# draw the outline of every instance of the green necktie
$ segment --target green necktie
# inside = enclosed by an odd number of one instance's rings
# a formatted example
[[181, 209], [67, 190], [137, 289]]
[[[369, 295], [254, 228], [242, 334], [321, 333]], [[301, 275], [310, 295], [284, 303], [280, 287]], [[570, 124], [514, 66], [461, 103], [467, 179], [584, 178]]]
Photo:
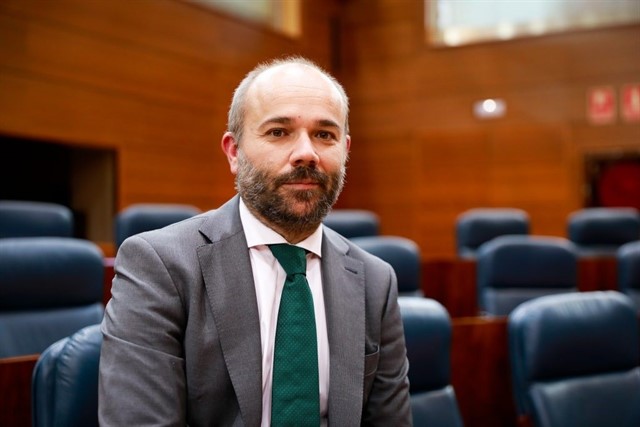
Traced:
[[287, 274], [279, 306], [274, 354], [273, 371], [271, 425], [275, 427], [319, 426], [320, 420], [317, 339], [313, 301], [312, 295], [306, 279], [306, 254], [303, 248], [286, 244], [270, 245], [271, 251]]

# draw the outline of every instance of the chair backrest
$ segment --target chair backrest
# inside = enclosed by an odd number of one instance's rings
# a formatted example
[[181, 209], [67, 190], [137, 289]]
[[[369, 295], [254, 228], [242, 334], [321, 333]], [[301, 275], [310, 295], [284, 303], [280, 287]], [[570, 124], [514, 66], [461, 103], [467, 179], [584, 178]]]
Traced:
[[59, 237], [72, 237], [74, 232], [74, 218], [71, 209], [65, 206], [60, 204], [32, 201], [0, 200], [0, 238], [25, 237], [44, 237], [48, 236]]
[[568, 237], [577, 247], [579, 256], [601, 256], [614, 257], [619, 246], [640, 239], [640, 212], [633, 208], [586, 208], [574, 212], [570, 214], [567, 221], [568, 231]]
[[125, 239], [133, 235], [143, 232], [161, 228], [174, 223], [193, 217], [201, 212], [197, 207], [183, 204], [161, 204], [148, 203], [144, 204], [134, 204], [124, 209], [117, 214], [115, 220], [115, 239], [116, 249], [120, 246]]
[[104, 269], [102, 251], [94, 244], [86, 240], [53, 237], [29, 238], [0, 238], [0, 358], [41, 353], [52, 343], [88, 325], [100, 322], [103, 315], [102, 295]]
[[356, 237], [379, 235], [380, 229], [380, 221], [378, 216], [372, 211], [356, 209], [334, 209], [323, 219], [323, 224], [345, 237], [349, 239]]
[[98, 426], [98, 392], [99, 362], [102, 339], [102, 335], [99, 323], [84, 328], [77, 332], [54, 343], [41, 354], [35, 366], [32, 379], [32, 415], [33, 427], [52, 427], [56, 426], [77, 427], [85, 427]]
[[456, 397], [450, 378], [451, 320], [445, 308], [435, 300], [417, 297], [398, 297], [403, 324], [409, 365], [410, 394], [414, 426], [447, 427], [462, 427], [463, 424]]
[[509, 235], [494, 238], [480, 247], [477, 258], [477, 287], [479, 309], [485, 314], [503, 316], [507, 315], [519, 304], [530, 299], [549, 294], [572, 292], [578, 291], [578, 260], [576, 250], [573, 244], [565, 238], [523, 235]]
[[515, 400], [519, 415], [532, 419], [537, 427], [640, 427], [640, 355], [637, 311], [630, 299], [618, 291], [600, 292], [586, 292], [542, 297], [522, 304], [512, 312], [508, 319], [509, 351]]
[[458, 256], [465, 259], [473, 259], [476, 257], [478, 248], [484, 243], [496, 237], [504, 235], [527, 235], [530, 231], [530, 219], [528, 213], [521, 209], [509, 208], [476, 208], [465, 211], [456, 218], [456, 248]]
[[618, 284], [619, 290], [629, 296], [640, 310], [640, 240], [621, 245], [617, 252], [617, 262]]
[[404, 237], [392, 236], [368, 236], [366, 237], [356, 237], [351, 239], [352, 242], [368, 252], [382, 259], [390, 264], [396, 273], [398, 284], [398, 291], [400, 295], [422, 296], [421, 283], [421, 254], [418, 245], [413, 241]]

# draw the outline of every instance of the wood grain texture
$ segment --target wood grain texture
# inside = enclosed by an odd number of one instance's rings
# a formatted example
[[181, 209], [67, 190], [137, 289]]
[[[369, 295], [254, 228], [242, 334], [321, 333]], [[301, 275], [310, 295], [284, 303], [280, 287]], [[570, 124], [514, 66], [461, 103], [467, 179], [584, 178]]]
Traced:
[[492, 426], [497, 427], [516, 427], [517, 419], [512, 393], [510, 367], [508, 352], [507, 320], [503, 317], [484, 318], [479, 317], [453, 319], [451, 362], [452, 382], [458, 401], [465, 426], [476, 427]]
[[[583, 205], [585, 184], [583, 159], [593, 152], [640, 151], [640, 125], [617, 121], [609, 126], [594, 126], [587, 121], [585, 96], [590, 87], [605, 84], [618, 88], [625, 83], [637, 81], [640, 69], [640, 24], [451, 48], [434, 48], [425, 41], [423, 1], [418, 0], [355, 0], [345, 3], [343, 30], [347, 53], [342, 60], [346, 86], [352, 98], [353, 151], [367, 151], [366, 159], [376, 159], [378, 164], [352, 165], [344, 199], [348, 206], [378, 209], [384, 230], [415, 239], [426, 258], [454, 255], [454, 225], [456, 216], [470, 207], [515, 207], [525, 209], [531, 216], [533, 234], [565, 236], [567, 214]], [[472, 106], [478, 99], [500, 97], [507, 103], [507, 113], [502, 119], [481, 121], [472, 116]], [[398, 200], [398, 192], [406, 194], [406, 200], [398, 206], [406, 215], [402, 217], [389, 208], [380, 212], [381, 199]], [[413, 177], [415, 192], [404, 191], [404, 177]], [[391, 157], [387, 156], [389, 146], [402, 150]], [[403, 161], [403, 172], [398, 174], [396, 164]], [[353, 161], [365, 159], [354, 155]]]
[[293, 54], [306, 55], [327, 68], [330, 64], [330, 18], [336, 11], [334, 2], [307, 2], [303, 8], [303, 36], [297, 39], [284, 36], [267, 28], [181, 0], [137, 0], [133, 2], [102, 0], [61, 0], [54, 2], [38, 0], [8, 0], [0, 3], [0, 90], [0, 135], [35, 139], [78, 147], [99, 147], [115, 150], [115, 212], [135, 202], [167, 202], [193, 204], [204, 210], [216, 208], [234, 193], [233, 182], [226, 159], [220, 149], [220, 139], [226, 128], [227, 110], [234, 88], [254, 65], [270, 58]]
[[[425, 258], [453, 255], [455, 217], [467, 208], [483, 206], [515, 206], [530, 212], [534, 234], [565, 235], [565, 216], [584, 202], [584, 158], [590, 154], [640, 150], [640, 125], [619, 121], [607, 126], [591, 126], [586, 117], [585, 94], [590, 87], [606, 84], [616, 87], [637, 81], [640, 70], [640, 24], [449, 48], [435, 48], [426, 41], [423, 0], [304, 1], [301, 38], [293, 39], [263, 27], [180, 0], [139, 0], [132, 2], [65, 0], [4, 0], [0, 8], [0, 134], [50, 141], [78, 147], [101, 147], [116, 150], [115, 210], [140, 201], [192, 203], [204, 210], [217, 207], [233, 193], [233, 181], [218, 143], [226, 125], [226, 112], [234, 86], [259, 61], [286, 54], [305, 54], [333, 71], [344, 84], [351, 98], [352, 149], [347, 186], [337, 206], [372, 209], [380, 215], [383, 233], [407, 236], [418, 243]], [[508, 104], [505, 118], [483, 122], [472, 115], [472, 103], [486, 97], [501, 97]]]
[[31, 381], [33, 369], [38, 359], [38, 355], [24, 356], [0, 359], [0, 401], [3, 403], [0, 406], [0, 425], [4, 426], [21, 427], [27, 427], [31, 426]]

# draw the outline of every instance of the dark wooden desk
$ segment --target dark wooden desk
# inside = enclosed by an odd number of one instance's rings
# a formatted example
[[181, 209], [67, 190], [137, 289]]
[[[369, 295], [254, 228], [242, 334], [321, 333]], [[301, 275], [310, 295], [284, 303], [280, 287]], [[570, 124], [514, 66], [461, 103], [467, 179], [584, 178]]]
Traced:
[[476, 260], [463, 260], [455, 258], [445, 258], [441, 259], [427, 259], [422, 262], [422, 290], [425, 296], [437, 300], [447, 308], [451, 317], [470, 317], [478, 315], [476, 287]]
[[584, 292], [591, 291], [618, 290], [617, 260], [613, 257], [601, 257], [597, 258], [583, 258], [579, 260], [578, 267], [579, 290]]
[[465, 317], [452, 319], [451, 379], [457, 398], [465, 427], [514, 427], [518, 424], [512, 392], [510, 368], [508, 355], [507, 320], [503, 317]]
[[106, 306], [111, 297], [111, 290], [112, 282], [114, 275], [114, 265], [115, 257], [106, 257], [103, 262], [104, 268], [103, 296], [103, 304]]
[[[476, 280], [476, 261], [453, 258], [440, 258], [438, 259], [425, 259], [422, 263], [422, 290], [425, 296], [437, 300], [445, 306], [452, 317], [472, 317], [478, 315]], [[580, 291], [617, 290], [617, 267], [615, 258], [602, 258], [583, 258], [578, 261], [578, 287]]]
[[38, 358], [38, 355], [24, 356], [0, 359], [0, 426], [23, 427], [31, 427], [31, 381], [33, 369]]

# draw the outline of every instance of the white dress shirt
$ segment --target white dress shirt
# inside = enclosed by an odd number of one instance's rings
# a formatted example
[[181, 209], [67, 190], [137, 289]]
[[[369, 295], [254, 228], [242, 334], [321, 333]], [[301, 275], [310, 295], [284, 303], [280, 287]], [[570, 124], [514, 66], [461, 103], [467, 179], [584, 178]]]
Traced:
[[[286, 276], [285, 272], [267, 245], [287, 242], [282, 236], [259, 221], [248, 209], [241, 198], [240, 203], [240, 216], [249, 249], [258, 306], [262, 352], [262, 427], [270, 427], [273, 355], [279, 303]], [[327, 424], [327, 405], [329, 385], [329, 351], [320, 262], [322, 241], [322, 226], [320, 225], [314, 233], [295, 245], [307, 249], [307, 279], [313, 296], [317, 336], [321, 426]]]

